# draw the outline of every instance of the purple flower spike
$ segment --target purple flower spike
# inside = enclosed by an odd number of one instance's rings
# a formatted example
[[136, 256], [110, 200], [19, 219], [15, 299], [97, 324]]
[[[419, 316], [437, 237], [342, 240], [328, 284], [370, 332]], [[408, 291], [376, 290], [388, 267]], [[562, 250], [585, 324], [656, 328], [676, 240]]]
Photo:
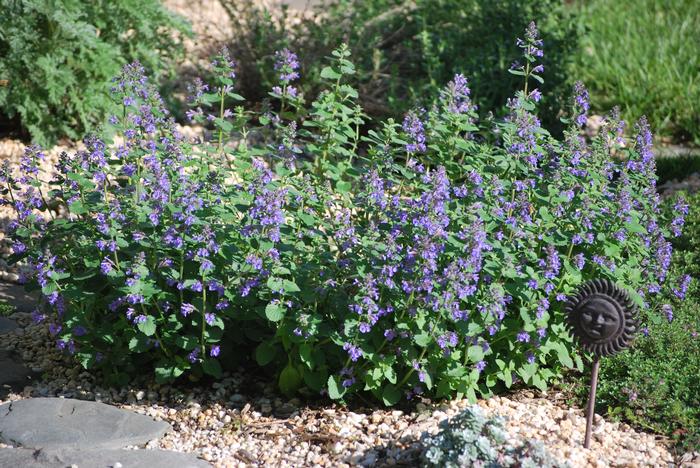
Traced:
[[468, 79], [462, 74], [457, 74], [448, 84], [446, 88], [441, 92], [443, 104], [445, 105], [448, 111], [454, 114], [466, 114], [476, 109], [476, 106], [472, 102], [470, 96], [471, 89], [468, 86]]
[[662, 305], [661, 310], [663, 312], [667, 319], [669, 323], [673, 321], [673, 310], [670, 304], [666, 304]]
[[581, 81], [577, 81], [574, 85], [574, 107], [577, 114], [575, 121], [579, 126], [584, 126], [587, 121], [587, 113], [590, 107], [589, 100], [589, 93]]
[[274, 68], [279, 74], [280, 81], [284, 84], [288, 84], [292, 81], [298, 79], [300, 76], [297, 71], [300, 67], [297, 55], [286, 48], [275, 53], [275, 63]]
[[407, 135], [410, 141], [405, 148], [408, 153], [421, 153], [426, 151], [426, 146], [425, 144], [426, 140], [423, 123], [420, 119], [415, 111], [410, 111], [405, 117], [403, 123], [403, 130]]

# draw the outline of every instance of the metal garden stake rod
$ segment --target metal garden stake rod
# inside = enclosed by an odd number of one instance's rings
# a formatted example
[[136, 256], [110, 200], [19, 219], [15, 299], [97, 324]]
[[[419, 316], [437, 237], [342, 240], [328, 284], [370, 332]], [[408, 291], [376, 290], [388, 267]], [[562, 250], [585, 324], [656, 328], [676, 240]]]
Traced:
[[590, 444], [599, 367], [601, 357], [618, 353], [629, 346], [637, 330], [636, 307], [626, 291], [615, 285], [612, 281], [605, 279], [597, 279], [584, 284], [577, 293], [569, 298], [565, 306], [565, 310], [568, 314], [566, 319], [571, 332], [584, 349], [592, 353], [594, 357], [592, 370], [591, 385], [587, 407], [587, 419], [584, 443], [584, 448], [590, 448]]
[[586, 414], [587, 418], [586, 423], [586, 427], [584, 443], [584, 448], [589, 448], [592, 429], [597, 383], [599, 367], [600, 362], [598, 357], [595, 357], [593, 363], [591, 378], [589, 397], [587, 405]]

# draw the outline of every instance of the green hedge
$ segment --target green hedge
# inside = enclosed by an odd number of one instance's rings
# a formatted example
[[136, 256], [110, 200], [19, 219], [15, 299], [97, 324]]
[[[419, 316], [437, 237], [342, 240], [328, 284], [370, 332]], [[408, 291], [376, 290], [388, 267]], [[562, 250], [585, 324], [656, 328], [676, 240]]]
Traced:
[[8, 80], [8, 85], [0, 88], [0, 121], [17, 125], [35, 141], [43, 144], [50, 143], [61, 137], [78, 138], [101, 122], [113, 106], [109, 96], [110, 81], [125, 63], [138, 60], [149, 69], [157, 73], [169, 73], [171, 61], [181, 48], [178, 36], [189, 33], [189, 27], [183, 19], [168, 12], [158, 0], [93, 1], [89, 0], [1, 0], [0, 6], [0, 79]]

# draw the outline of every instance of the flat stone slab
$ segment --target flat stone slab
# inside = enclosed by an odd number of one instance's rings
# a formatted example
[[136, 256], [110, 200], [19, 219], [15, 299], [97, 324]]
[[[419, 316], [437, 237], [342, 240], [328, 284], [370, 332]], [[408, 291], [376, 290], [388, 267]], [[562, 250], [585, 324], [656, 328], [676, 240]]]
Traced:
[[165, 434], [171, 428], [168, 423], [154, 420], [150, 417], [102, 403], [72, 399], [54, 398], [29, 398], [0, 405], [0, 441], [6, 444], [30, 448], [103, 449], [119, 449], [129, 445], [142, 445]]
[[4, 302], [13, 306], [20, 312], [32, 312], [38, 304], [39, 294], [38, 292], [28, 293], [24, 290], [24, 286], [19, 285], [12, 283], [0, 281], [0, 301]]
[[18, 327], [17, 323], [13, 320], [5, 317], [0, 317], [0, 335], [11, 332], [12, 331]]
[[0, 350], [0, 398], [6, 397], [10, 391], [21, 391], [27, 385], [32, 384], [32, 379], [40, 376], [23, 365], [19, 356], [12, 352], [7, 350]]
[[82, 468], [113, 468], [119, 462], [123, 468], [210, 468], [210, 464], [202, 460], [197, 459], [194, 455], [176, 452], [152, 450], [81, 450], [59, 449], [37, 449], [7, 448], [0, 450], [0, 467], [45, 468], [65, 468], [73, 465]]

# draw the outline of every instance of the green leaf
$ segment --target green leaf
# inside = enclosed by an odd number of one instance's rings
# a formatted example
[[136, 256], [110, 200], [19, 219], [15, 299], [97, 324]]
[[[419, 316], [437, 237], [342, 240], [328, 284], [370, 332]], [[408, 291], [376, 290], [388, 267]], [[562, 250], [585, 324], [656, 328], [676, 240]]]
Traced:
[[450, 381], [446, 379], [442, 379], [438, 384], [436, 393], [436, 397], [440, 398], [449, 395], [451, 392], [451, 388]]
[[530, 363], [524, 365], [519, 369], [518, 373], [522, 378], [524, 382], [528, 383], [532, 377], [537, 371], [538, 368], [536, 364], [528, 364]]
[[257, 362], [260, 366], [264, 366], [270, 363], [274, 358], [276, 354], [276, 348], [274, 344], [270, 341], [264, 341], [259, 344], [256, 349], [255, 356]]
[[169, 364], [158, 365], [155, 369], [156, 382], [161, 383], [171, 382], [184, 373], [184, 369], [176, 365], [168, 363]]
[[538, 212], [540, 216], [545, 222], [549, 222], [553, 220], [554, 219], [553, 217], [546, 206], [543, 206], [539, 208]]
[[309, 369], [313, 369], [314, 365], [313, 353], [313, 349], [311, 345], [305, 343], [300, 345], [299, 352], [300, 357], [302, 361]]
[[296, 215], [299, 219], [303, 221], [307, 226], [311, 227], [315, 227], [317, 223], [316, 224], [316, 219], [311, 215], [306, 213], [300, 212], [299, 211]]
[[424, 372], [423, 379], [424, 379], [423, 382], [428, 390], [432, 389], [433, 384], [432, 379], [432, 378], [429, 372]]
[[537, 374], [535, 374], [532, 379], [532, 381], [533, 385], [542, 391], [546, 391], [547, 387], [545, 380], [544, 380]]
[[382, 395], [382, 400], [386, 406], [392, 406], [399, 402], [401, 398], [401, 391], [393, 384], [387, 384], [384, 388]]
[[384, 366], [383, 371], [383, 373], [387, 380], [393, 384], [396, 384], [397, 380], [397, 376], [395, 370], [390, 366]]
[[267, 287], [274, 291], [277, 291], [283, 288], [283, 281], [281, 278], [271, 277], [269, 277], [266, 283]]
[[418, 346], [425, 347], [431, 342], [431, 336], [426, 333], [422, 333], [414, 336], [414, 341]]
[[204, 358], [202, 365], [203, 371], [207, 374], [212, 376], [216, 378], [220, 378], [222, 374], [222, 369], [218, 360], [210, 358]]
[[478, 345], [473, 345], [475, 346], [470, 346], [467, 353], [469, 359], [471, 363], [476, 363], [482, 360], [484, 356], [484, 354], [482, 346]]
[[336, 182], [336, 189], [341, 193], [346, 193], [350, 191], [351, 187], [351, 183], [350, 182], [342, 181], [343, 180]]
[[507, 388], [510, 388], [512, 385], [512, 377], [511, 373], [509, 369], [506, 369], [502, 374], [502, 378]]
[[646, 234], [647, 232], [646, 228], [640, 224], [636, 222], [628, 222], [630, 223], [625, 223], [625, 227], [628, 232], [633, 233], [637, 233]]
[[91, 278], [97, 275], [97, 274], [96, 270], [89, 270], [87, 271], [74, 277], [73, 280], [78, 281], [83, 281], [87, 279]]
[[290, 395], [294, 393], [298, 390], [302, 383], [302, 377], [290, 362], [282, 371], [279, 377], [278, 385], [281, 391], [286, 395]]
[[305, 371], [303, 374], [303, 378], [306, 385], [313, 391], [318, 392], [323, 388], [324, 381], [326, 380], [326, 373], [323, 371], [317, 371], [313, 372], [309, 371]]
[[76, 353], [76, 357], [81, 364], [83, 368], [88, 369], [90, 369], [92, 366], [96, 361], [94, 355], [93, 355], [89, 353]]
[[175, 337], [175, 343], [181, 348], [188, 351], [192, 350], [199, 344], [197, 339], [192, 336], [181, 336], [183, 335]]
[[168, 382], [172, 380], [172, 372], [170, 368], [164, 367], [156, 367], [155, 370], [156, 383], [163, 383]]
[[477, 400], [477, 399], [474, 388], [470, 386], [466, 391], [466, 396], [470, 404], [476, 404]]
[[233, 127], [232, 123], [226, 120], [224, 120], [220, 118], [216, 118], [214, 122], [223, 132], [230, 132], [233, 128]]
[[147, 316], [146, 321], [138, 323], [137, 327], [143, 334], [147, 336], [151, 336], [155, 334], [156, 330], [156, 325], [155, 318], [151, 316]]
[[569, 368], [574, 368], [574, 363], [565, 345], [562, 343], [557, 348], [557, 353], [559, 362], [563, 365]]
[[273, 322], [277, 322], [281, 320], [284, 316], [285, 308], [279, 304], [271, 303], [266, 306], [265, 310], [265, 314], [268, 320]]
[[298, 292], [301, 290], [298, 286], [294, 281], [288, 280], [284, 279], [286, 280], [283, 280], [283, 289], [287, 292]]
[[320, 76], [327, 79], [336, 80], [342, 77], [342, 75], [331, 68], [331, 67], [327, 66], [322, 69]]
[[327, 383], [328, 389], [328, 394], [330, 398], [336, 400], [342, 398], [346, 391], [346, 389], [341, 385], [337, 376], [329, 376]]
[[136, 353], [140, 353], [145, 351], [149, 349], [148, 342], [147, 338], [143, 336], [132, 337], [128, 345], [129, 350]]

